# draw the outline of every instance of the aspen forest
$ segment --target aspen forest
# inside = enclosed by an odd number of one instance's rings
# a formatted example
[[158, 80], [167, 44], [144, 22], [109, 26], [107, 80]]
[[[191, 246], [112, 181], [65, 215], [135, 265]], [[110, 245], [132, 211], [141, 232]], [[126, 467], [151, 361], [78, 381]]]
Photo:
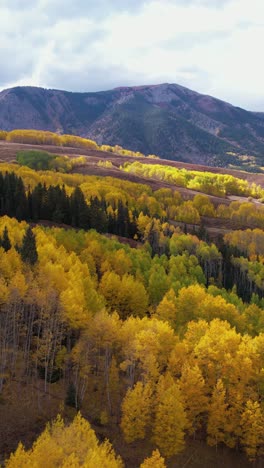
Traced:
[[[68, 135], [61, 136], [48, 132], [18, 131], [0, 133], [0, 137], [8, 146], [16, 142], [32, 144], [79, 147], [77, 158], [27, 150], [16, 154], [16, 161], [0, 161], [0, 465], [7, 468], [28, 467], [148, 468], [217, 466], [216, 458], [230, 456], [229, 467], [263, 466], [264, 451], [264, 186], [235, 175], [183, 169], [162, 165], [148, 157], [148, 162], [126, 160], [126, 157], [144, 157], [116, 147], [98, 147], [95, 142]], [[94, 164], [94, 170], [109, 170], [109, 175], [81, 172], [89, 157], [83, 156], [80, 148], [107, 152], [108, 156]], [[125, 159], [115, 170], [120, 177], [111, 172], [112, 153]], [[211, 454], [208, 463], [198, 459], [202, 456], [197, 447]], [[129, 173], [143, 178], [141, 183], [125, 179]], [[157, 187], [147, 181], [163, 184]]]

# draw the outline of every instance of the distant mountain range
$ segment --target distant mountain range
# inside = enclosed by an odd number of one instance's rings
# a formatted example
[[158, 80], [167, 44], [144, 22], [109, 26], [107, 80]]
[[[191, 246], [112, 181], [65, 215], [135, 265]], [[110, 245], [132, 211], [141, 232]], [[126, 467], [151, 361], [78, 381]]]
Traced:
[[211, 165], [225, 166], [232, 164], [237, 166], [246, 165], [264, 165], [264, 114], [246, 111], [215, 98], [198, 93], [176, 84], [163, 84], [159, 85], [117, 88], [109, 91], [80, 93], [31, 87], [17, 87], [5, 90], [0, 93], [0, 129], [9, 130], [20, 128], [49, 130], [54, 132], [74, 134], [90, 138], [101, 144], [120, 145], [125, 148], [149, 154], [156, 154], [163, 158]]

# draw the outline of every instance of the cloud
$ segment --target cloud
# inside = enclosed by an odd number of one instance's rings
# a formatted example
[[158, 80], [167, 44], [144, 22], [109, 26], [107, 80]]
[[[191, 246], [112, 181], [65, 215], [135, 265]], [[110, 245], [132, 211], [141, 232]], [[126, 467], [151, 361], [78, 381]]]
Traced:
[[202, 45], [207, 45], [209, 41], [212, 45], [213, 42], [226, 39], [226, 37], [231, 35], [233, 33], [230, 31], [215, 31], [211, 30], [213, 31], [197, 32], [192, 33], [186, 32], [176, 33], [174, 38], [160, 42], [160, 46], [164, 49], [169, 50], [175, 50], [179, 49], [180, 50], [191, 49], [195, 47]]
[[[45, 81], [49, 83], [49, 88], [58, 88], [57, 83], [62, 81], [66, 84], [65, 89], [79, 92], [105, 90], [112, 89], [119, 86], [121, 82], [123, 86], [132, 86], [135, 81], [135, 76], [131, 77], [125, 67], [119, 66], [108, 66], [98, 65], [98, 68], [94, 65], [86, 67], [84, 71], [80, 74], [69, 74], [63, 65], [56, 65], [54, 64], [44, 73]], [[136, 81], [141, 83], [141, 76]], [[98, 90], [98, 82], [100, 82], [100, 86]]]
[[108, 0], [7, 0], [2, 0], [0, 7], [0, 88], [21, 84], [25, 84], [79, 91], [96, 91], [124, 85], [155, 84], [162, 82], [177, 82], [198, 91], [221, 98], [242, 106], [257, 108], [259, 104], [264, 102], [264, 92], [263, 88], [264, 70], [261, 57], [256, 54], [264, 40], [264, 27], [262, 21], [264, 8], [262, 0], [212, 0]]

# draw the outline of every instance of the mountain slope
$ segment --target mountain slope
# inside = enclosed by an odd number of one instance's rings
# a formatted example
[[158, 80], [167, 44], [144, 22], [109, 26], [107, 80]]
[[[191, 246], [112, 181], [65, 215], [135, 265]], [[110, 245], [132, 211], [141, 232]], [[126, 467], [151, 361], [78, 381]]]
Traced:
[[175, 84], [160, 84], [162, 85], [118, 88], [110, 91], [91, 93], [75, 93], [31, 87], [18, 87], [5, 90], [0, 93], [0, 128], [6, 130], [18, 128], [30, 128], [77, 134], [94, 139], [100, 144], [120, 145], [129, 149], [158, 155], [164, 158], [212, 165], [225, 166], [229, 163], [241, 165], [239, 155], [251, 155], [256, 163], [262, 165], [264, 161], [264, 123], [263, 114], [244, 110], [209, 96], [202, 95], [196, 92]]

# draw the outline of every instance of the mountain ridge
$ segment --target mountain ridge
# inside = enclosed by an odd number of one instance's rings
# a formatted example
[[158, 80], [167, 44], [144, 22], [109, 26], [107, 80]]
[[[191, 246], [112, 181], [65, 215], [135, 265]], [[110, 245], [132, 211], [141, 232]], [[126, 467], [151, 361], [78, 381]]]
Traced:
[[161, 158], [213, 165], [226, 166], [230, 164], [240, 167], [242, 159], [248, 165], [264, 165], [264, 113], [248, 111], [211, 96], [199, 93], [177, 84], [164, 83], [157, 85], [146, 85], [127, 87], [118, 87], [111, 90], [92, 92], [76, 92], [28, 86], [13, 87], [0, 91], [0, 128], [8, 131], [18, 128], [37, 129], [74, 134], [93, 139], [99, 144], [118, 145], [147, 154], [158, 154]]

